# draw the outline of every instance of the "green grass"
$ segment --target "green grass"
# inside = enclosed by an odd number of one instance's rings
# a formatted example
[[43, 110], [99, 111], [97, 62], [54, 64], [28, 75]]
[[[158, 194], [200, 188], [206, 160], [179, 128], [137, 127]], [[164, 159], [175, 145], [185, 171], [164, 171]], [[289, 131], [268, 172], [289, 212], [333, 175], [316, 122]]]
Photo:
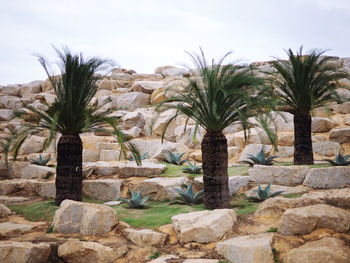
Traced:
[[233, 207], [237, 215], [241, 215], [254, 213], [257, 209], [259, 205], [259, 203], [252, 202], [247, 199], [246, 198], [243, 194], [237, 196], [237, 195], [232, 197], [230, 203], [231, 207]]
[[124, 221], [134, 227], [147, 228], [157, 228], [162, 225], [171, 223], [171, 217], [178, 214], [191, 212], [195, 211], [204, 210], [203, 205], [197, 205], [191, 206], [187, 205], [173, 204], [170, 205], [169, 202], [153, 201], [149, 201], [147, 207], [143, 209], [132, 209], [125, 206], [112, 206], [117, 213], [120, 220]]
[[229, 167], [228, 170], [228, 175], [231, 176], [235, 176], [239, 175], [246, 176], [248, 175], [248, 170], [252, 167], [246, 166], [236, 166], [232, 167]]
[[54, 215], [55, 211], [60, 207], [55, 205], [54, 200], [49, 200], [47, 201], [34, 203], [27, 205], [29, 204], [12, 205], [8, 205], [9, 208], [13, 211], [22, 216], [27, 220], [32, 221], [43, 221], [52, 222]]
[[266, 231], [269, 232], [277, 232], [278, 230], [278, 228], [276, 227], [272, 227], [268, 230]]
[[[292, 166], [295, 164], [292, 162], [276, 162], [275, 161], [274, 166]], [[315, 164], [313, 165], [307, 165], [308, 167], [313, 168], [331, 167], [331, 165], [329, 164]]]
[[288, 198], [296, 198], [300, 197], [305, 193], [307, 192], [305, 191], [298, 193], [284, 194], [282, 192], [282, 196]]

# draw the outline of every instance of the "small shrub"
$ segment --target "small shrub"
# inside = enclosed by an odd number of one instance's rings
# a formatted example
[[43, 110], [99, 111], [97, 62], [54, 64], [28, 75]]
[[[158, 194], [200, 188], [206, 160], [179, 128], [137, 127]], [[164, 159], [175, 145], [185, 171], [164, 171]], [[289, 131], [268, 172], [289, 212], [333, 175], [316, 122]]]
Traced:
[[184, 192], [182, 189], [177, 188], [173, 189], [176, 190], [181, 196], [184, 202], [188, 204], [197, 204], [203, 201], [204, 190], [202, 190], [198, 191], [195, 195], [194, 193], [192, 184], [191, 184], [186, 188]]
[[169, 149], [168, 151], [167, 162], [173, 164], [177, 165], [181, 165], [189, 160], [181, 160], [181, 159], [185, 153], [176, 154], [178, 153], [174, 152], [176, 153], [172, 153]]
[[190, 166], [187, 167], [185, 167], [181, 170], [185, 173], [196, 174], [201, 174], [202, 172], [202, 166], [198, 166], [196, 165], [196, 161], [195, 159], [193, 165], [191, 162], [187, 161], [188, 165]]
[[127, 204], [131, 208], [135, 208], [137, 209], [142, 208], [146, 206], [147, 202], [151, 197], [152, 196], [146, 196], [143, 198], [141, 198], [142, 190], [139, 192], [135, 192], [132, 190], [130, 190], [132, 197], [131, 199], [121, 198], [119, 198], [117, 199]]
[[277, 232], [278, 231], [278, 227], [272, 227], [268, 230], [266, 231], [268, 232]]
[[258, 185], [259, 189], [253, 191], [256, 193], [256, 197], [249, 197], [248, 199], [252, 201], [262, 202], [263, 201], [269, 198], [274, 197], [280, 194], [285, 191], [277, 191], [271, 194], [270, 192], [271, 188], [271, 183], [264, 189], [262, 189], [259, 183]]
[[159, 257], [160, 256], [160, 252], [158, 251], [156, 251], [152, 253], [153, 254], [149, 256], [150, 261], [151, 259], [155, 259]]
[[52, 226], [48, 226], [46, 230], [46, 233], [49, 234], [54, 232], [53, 229], [54, 231], [54, 226], [50, 225]]
[[240, 162], [242, 163], [246, 163], [253, 167], [254, 164], [265, 165], [273, 165], [273, 159], [277, 158], [279, 156], [273, 156], [267, 157], [264, 152], [263, 147], [262, 147], [260, 151], [256, 154], [258, 155], [248, 154], [248, 159], [250, 159], [250, 161], [248, 160], [244, 160]]
[[323, 159], [328, 162], [333, 166], [346, 166], [350, 164], [350, 161], [347, 161], [350, 156], [350, 155], [346, 155], [344, 156], [339, 152], [337, 156], [336, 156], [334, 161], [329, 159]]
[[46, 166], [47, 164], [51, 159], [50, 157], [48, 158], [43, 158], [41, 154], [40, 153], [38, 159], [29, 159], [29, 161], [33, 164], [42, 166]]

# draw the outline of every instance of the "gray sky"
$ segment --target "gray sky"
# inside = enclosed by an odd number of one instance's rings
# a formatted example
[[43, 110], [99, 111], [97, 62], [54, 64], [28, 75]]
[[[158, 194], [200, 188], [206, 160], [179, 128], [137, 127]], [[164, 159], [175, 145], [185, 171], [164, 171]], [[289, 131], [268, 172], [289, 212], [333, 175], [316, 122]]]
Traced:
[[239, 60], [246, 62], [270, 60], [272, 56], [284, 58], [285, 54], [283, 50], [288, 48], [297, 49], [302, 44], [306, 50], [313, 48], [331, 49], [327, 54], [343, 57], [349, 56], [350, 41], [350, 0], [191, 0], [147, 0], [143, 1], [117, 0], [0, 0], [0, 85], [28, 82], [34, 80], [47, 78], [45, 73], [33, 55], [38, 53], [45, 56], [51, 61], [55, 61], [56, 57], [51, 44], [59, 47], [66, 44], [73, 52], [82, 52], [87, 56], [98, 56], [112, 59], [121, 67], [133, 69], [140, 73], [152, 73], [157, 66], [172, 64], [177, 65], [189, 64], [190, 60], [184, 51], [199, 51], [199, 45], [203, 48], [208, 58], [218, 58], [228, 51], [234, 52], [230, 57], [231, 61]]

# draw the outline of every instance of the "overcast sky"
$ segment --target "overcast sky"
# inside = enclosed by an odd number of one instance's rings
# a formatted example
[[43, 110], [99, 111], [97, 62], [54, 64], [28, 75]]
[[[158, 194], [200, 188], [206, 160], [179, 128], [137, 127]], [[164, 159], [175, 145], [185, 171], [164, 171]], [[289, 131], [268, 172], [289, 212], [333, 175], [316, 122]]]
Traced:
[[113, 59], [119, 66], [135, 70], [140, 73], [152, 73], [157, 66], [166, 65], [180, 65], [189, 64], [190, 60], [184, 51], [198, 51], [200, 45], [204, 50], [208, 58], [218, 58], [228, 51], [234, 52], [230, 57], [231, 61], [242, 61], [247, 62], [269, 60], [273, 57], [285, 58], [284, 49], [290, 48], [295, 49], [303, 45], [306, 50], [313, 48], [331, 49], [327, 54], [343, 57], [350, 57], [350, 0], [216, 0], [146, 0], [142, 1], [122, 0], [0, 0], [0, 85], [28, 82], [34, 80], [47, 78], [33, 54], [45, 55], [50, 61], [55, 61], [56, 57], [51, 45], [59, 46], [66, 45], [74, 52], [82, 52], [87, 56], [97, 56]]

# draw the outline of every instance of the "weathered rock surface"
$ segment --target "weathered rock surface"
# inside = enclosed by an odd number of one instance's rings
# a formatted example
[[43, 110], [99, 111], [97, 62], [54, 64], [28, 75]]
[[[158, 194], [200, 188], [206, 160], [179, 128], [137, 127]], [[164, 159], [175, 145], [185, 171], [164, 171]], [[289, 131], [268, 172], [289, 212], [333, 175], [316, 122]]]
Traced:
[[348, 263], [350, 258], [350, 248], [344, 244], [341, 240], [335, 238], [329, 237], [325, 237], [319, 240], [309, 242], [297, 248], [295, 248], [287, 252], [283, 257], [283, 263], [299, 263], [301, 262], [306, 263]]
[[15, 234], [22, 234], [31, 231], [34, 227], [34, 226], [27, 224], [20, 224], [9, 222], [2, 222], [4, 223], [0, 223], [0, 236], [5, 237], [11, 234], [17, 233]]
[[342, 127], [344, 128], [336, 128], [331, 130], [329, 138], [332, 142], [333, 141], [340, 143], [345, 143], [350, 142], [350, 128]]
[[350, 186], [350, 167], [324, 167], [322, 168], [314, 168], [309, 170], [303, 183], [303, 185], [309, 187], [317, 189], [323, 189], [340, 188]]
[[123, 180], [113, 179], [101, 179], [97, 180], [84, 180], [83, 183], [83, 189], [82, 187], [83, 194], [89, 197], [92, 197], [99, 200], [105, 201], [109, 201], [118, 199], [120, 196], [120, 191]]
[[142, 166], [138, 166], [135, 162], [123, 162], [118, 165], [118, 176], [121, 178], [135, 177], [139, 176], [140, 177], [144, 177], [162, 174], [166, 169], [166, 165], [162, 164], [157, 164], [152, 162], [146, 161], [142, 161]]
[[31, 153], [38, 153], [43, 151], [43, 149], [45, 138], [39, 136], [33, 135], [32, 135], [25, 140], [21, 147], [18, 154], [27, 155]]
[[34, 183], [34, 188], [36, 193], [40, 196], [44, 198], [55, 198], [56, 192], [55, 181], [43, 182], [39, 181]]
[[203, 211], [189, 213], [185, 214], [180, 214], [172, 217], [173, 227], [178, 236], [180, 243], [188, 243], [192, 241], [200, 243], [206, 243], [216, 241], [221, 238], [222, 238], [224, 234], [231, 231], [234, 224], [235, 224], [237, 217], [233, 209], [216, 209], [212, 211], [205, 210]]
[[101, 150], [99, 159], [101, 160], [99, 161], [106, 161], [104, 162], [113, 161], [118, 161], [120, 157], [120, 151], [118, 150]]
[[312, 120], [312, 126], [311, 128], [312, 132], [316, 133], [321, 132], [327, 132], [336, 126], [336, 123], [332, 120], [328, 118], [317, 117], [313, 117]]
[[279, 230], [280, 233], [284, 235], [291, 235], [306, 234], [311, 232], [317, 228], [326, 228], [331, 229], [337, 232], [347, 232], [350, 227], [350, 213], [343, 209], [334, 207], [329, 205], [321, 204], [309, 206], [304, 207], [292, 208], [286, 210], [283, 216]]
[[5, 206], [6, 205], [0, 203], [0, 218], [4, 218], [8, 217], [11, 213], [11, 210]]
[[164, 84], [163, 81], [150, 81], [146, 80], [144, 81], [134, 81], [134, 82], [131, 87], [132, 91], [136, 91], [141, 92], [148, 94], [152, 94], [153, 91], [157, 89], [164, 88]]
[[7, 195], [15, 193], [23, 190], [26, 191], [34, 191], [34, 186], [37, 181], [38, 180], [30, 179], [14, 179], [12, 180], [4, 180], [0, 181], [0, 195]]
[[25, 179], [37, 179], [35, 178], [42, 179], [48, 177], [51, 175], [56, 174], [56, 169], [52, 167], [30, 164], [25, 167], [25, 169], [22, 169], [20, 174], [20, 178]]
[[328, 157], [332, 156], [336, 156], [341, 150], [341, 145], [337, 142], [327, 141], [323, 141], [321, 142], [315, 142], [312, 144], [313, 148], [313, 151], [318, 154], [324, 156], [328, 156]]
[[271, 246], [273, 235], [274, 234], [264, 233], [263, 234], [243, 236], [236, 237], [217, 243], [216, 247], [216, 251], [221, 255], [232, 262], [247, 263], [273, 263], [274, 261], [273, 255], [271, 250]]
[[165, 243], [167, 236], [166, 234], [161, 233], [148, 229], [144, 229], [138, 230], [130, 228], [126, 228], [125, 231], [127, 238], [135, 244], [142, 247], [147, 246], [162, 245]]
[[83, 152], [83, 163], [88, 162], [95, 162], [99, 160], [99, 154], [96, 152], [92, 150], [88, 149], [84, 149]]
[[119, 163], [117, 162], [108, 162], [98, 161], [100, 162], [90, 163], [86, 163], [90, 165], [89, 166], [93, 167], [93, 174], [106, 176], [115, 175], [116, 175], [118, 171]]
[[70, 263], [82, 262], [91, 263], [112, 263], [118, 258], [122, 256], [126, 251], [125, 249], [123, 250], [114, 249], [110, 247], [100, 244], [96, 242], [84, 242], [76, 240], [72, 241], [68, 241], [58, 247], [58, 256], [65, 260], [65, 262]]
[[49, 258], [51, 249], [49, 244], [45, 243], [40, 243], [34, 244], [30, 242], [18, 242], [0, 241], [0, 262], [5, 263], [45, 263], [49, 262]]
[[56, 211], [55, 216], [53, 221], [54, 231], [60, 233], [68, 234], [75, 233], [79, 233], [85, 235], [92, 235], [105, 234], [109, 232], [118, 222], [118, 218], [116, 213], [113, 209], [109, 207], [104, 205], [88, 203], [78, 202], [70, 200], [64, 200], [61, 204], [60, 208]]
[[123, 94], [119, 96], [116, 103], [118, 108], [125, 109], [133, 110], [139, 108], [143, 107], [149, 104], [150, 100], [150, 95], [140, 92], [128, 92], [130, 93]]
[[293, 186], [302, 184], [309, 169], [309, 167], [305, 166], [274, 166], [254, 165], [254, 167], [248, 171], [250, 180], [260, 184], [266, 184], [270, 183], [275, 184], [289, 186]]
[[6, 109], [0, 109], [0, 121], [9, 121], [11, 119], [13, 112], [12, 110]]
[[323, 190], [313, 191], [302, 196], [302, 199], [308, 199], [319, 200], [327, 204], [338, 207], [350, 209], [350, 188], [345, 188], [341, 189], [337, 189]]

